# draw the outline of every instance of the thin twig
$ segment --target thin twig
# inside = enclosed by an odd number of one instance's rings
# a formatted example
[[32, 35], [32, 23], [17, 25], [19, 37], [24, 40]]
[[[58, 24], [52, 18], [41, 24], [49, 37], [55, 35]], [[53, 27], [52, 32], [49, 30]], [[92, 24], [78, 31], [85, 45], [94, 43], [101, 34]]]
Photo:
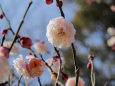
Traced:
[[9, 52], [11, 50], [17, 38], [17, 36], [23, 23], [24, 21], [24, 19], [32, 3], [32, 1], [30, 1], [25, 12], [23, 17], [20, 23], [16, 32], [13, 40], [9, 49]]
[[78, 58], [76, 54], [76, 51], [73, 43], [71, 44], [73, 53], [74, 57], [73, 55], [75, 69], [76, 81], [76, 85], [74, 86], [78, 86], [79, 73]]
[[107, 86], [108, 82], [107, 82], [103, 85], [106, 86]]
[[60, 54], [56, 47], [54, 47], [54, 49], [56, 52], [60, 60], [59, 71], [58, 72], [57, 79], [55, 85], [55, 86], [59, 86], [58, 85], [59, 78], [61, 74], [61, 70], [62, 62]]
[[54, 72], [52, 68], [49, 66], [47, 62], [45, 62], [45, 61], [40, 53], [39, 54], [42, 60], [45, 64], [50, 70], [52, 72]]
[[42, 86], [41, 82], [39, 77], [38, 76], [38, 81], [40, 85], [41, 86]]
[[61, 16], [65, 18], [65, 16], [61, 6], [59, 0], [56, 0], [57, 4], [58, 4]]
[[95, 75], [93, 66], [93, 62], [94, 61], [90, 60], [91, 64], [91, 82], [92, 86], [95, 86]]
[[2, 47], [5, 39], [5, 35], [3, 35], [1, 45]]
[[23, 75], [21, 75], [18, 81], [18, 86], [19, 86], [21, 79]]
[[[79, 85], [78, 84], [79, 74], [79, 68], [78, 63], [76, 59], [77, 59], [76, 52], [75, 48], [73, 43], [71, 44], [72, 48], [74, 57], [73, 56], [74, 60], [75, 71], [76, 79], [76, 85], [75, 86]], [[61, 16], [65, 18], [65, 16], [60, 4], [59, 0], [56, 0], [57, 4], [58, 4]]]

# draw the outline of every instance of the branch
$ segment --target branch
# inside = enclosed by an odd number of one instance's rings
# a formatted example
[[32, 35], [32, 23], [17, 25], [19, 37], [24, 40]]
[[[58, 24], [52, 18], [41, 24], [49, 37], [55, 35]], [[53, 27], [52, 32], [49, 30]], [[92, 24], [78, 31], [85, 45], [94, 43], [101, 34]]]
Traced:
[[21, 79], [23, 75], [21, 75], [18, 81], [18, 86], [19, 86]]
[[72, 50], [74, 57], [73, 55], [75, 69], [76, 81], [76, 85], [74, 86], [78, 86], [79, 73], [79, 68], [78, 64], [77, 60], [78, 62], [78, 57], [77, 57], [75, 48], [73, 43], [71, 44], [72, 48]]
[[27, 12], [29, 9], [32, 3], [32, 1], [30, 1], [25, 12], [23, 17], [21, 21], [15, 34], [14, 38], [10, 47], [9, 52], [11, 50], [17, 38], [17, 36], [23, 23], [24, 21], [25, 15], [26, 17]]
[[40, 85], [41, 86], [42, 86], [41, 82], [39, 77], [38, 76], [38, 81]]
[[2, 47], [5, 39], [5, 35], [3, 35], [1, 45]]
[[59, 69], [56, 82], [55, 85], [55, 86], [59, 86], [58, 85], [59, 78], [61, 74], [61, 70], [62, 62], [60, 54], [56, 47], [54, 47], [54, 49], [59, 57], [60, 61]]
[[65, 18], [65, 16], [61, 6], [59, 0], [56, 0], [57, 4], [58, 4], [61, 16]]

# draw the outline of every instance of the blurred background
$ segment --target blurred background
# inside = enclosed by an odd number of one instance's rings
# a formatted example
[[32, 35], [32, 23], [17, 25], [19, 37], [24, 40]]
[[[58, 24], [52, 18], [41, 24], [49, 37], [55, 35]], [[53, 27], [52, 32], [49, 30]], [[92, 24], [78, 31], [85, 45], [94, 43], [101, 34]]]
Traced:
[[[91, 86], [90, 77], [90, 72], [87, 68], [86, 66], [88, 62], [88, 55], [92, 53], [95, 57], [94, 61], [94, 65], [96, 77], [96, 86], [104, 86], [105, 83], [108, 82], [108, 86], [115, 86], [115, 0], [63, 0], [63, 12], [64, 10], [66, 20], [71, 21], [76, 29], [76, 42], [75, 40], [76, 51], [79, 58], [80, 73], [80, 77], [82, 77], [85, 82], [85, 86]], [[22, 36], [28, 36], [33, 39], [32, 40], [34, 44], [34, 40], [44, 40], [47, 46], [50, 53], [51, 54], [43, 54], [44, 59], [47, 59], [51, 57], [55, 52], [53, 49], [53, 47], [48, 41], [46, 37], [46, 27], [49, 22], [52, 18], [59, 17], [60, 15], [59, 9], [56, 5], [56, 1], [54, 0], [52, 5], [46, 5], [43, 0], [33, 0], [33, 2], [25, 18], [24, 23], [19, 33]], [[10, 20], [11, 26], [15, 32], [17, 28], [28, 4], [29, 0], [0, 0], [0, 4], [9, 20]], [[73, 77], [74, 75], [74, 66], [72, 58], [72, 52], [71, 48], [61, 49], [61, 53], [65, 58], [66, 63], [64, 66], [64, 72], [68, 74], [68, 76]], [[41, 77], [40, 76], [41, 81], [44, 86], [53, 86], [49, 83], [51, 83], [50, 73], [49, 73], [46, 68], [45, 71]], [[26, 55], [29, 55], [27, 49], [21, 48], [20, 47], [20, 51], [17, 55], [13, 56], [9, 56], [12, 58], [9, 58], [9, 62], [12, 68], [12, 60], [17, 57], [21, 54], [23, 54], [24, 58]], [[0, 22], [0, 30], [7, 28], [8, 26], [7, 22], [5, 18], [3, 18]], [[33, 78], [35, 79], [31, 79], [27, 80], [29, 86], [38, 86], [37, 78]], [[12, 40], [13, 38], [11, 32], [8, 32], [8, 35], [6, 36], [6, 40]], [[13, 86], [17, 85], [17, 81], [15, 78]], [[15, 69], [14, 72], [18, 78], [19, 76], [16, 71]], [[23, 86], [23, 79], [21, 85], [22, 86]], [[0, 35], [0, 40], [2, 37], [2, 35]], [[0, 8], [0, 13], [2, 13], [1, 10]]]

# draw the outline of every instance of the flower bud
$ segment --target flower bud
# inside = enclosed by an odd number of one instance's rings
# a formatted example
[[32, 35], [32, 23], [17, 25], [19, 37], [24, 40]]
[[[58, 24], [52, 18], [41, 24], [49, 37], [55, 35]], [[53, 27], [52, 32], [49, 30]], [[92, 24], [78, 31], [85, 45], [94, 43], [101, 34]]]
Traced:
[[88, 58], [92, 60], [94, 59], [94, 56], [93, 55], [89, 55]]
[[21, 46], [25, 48], [30, 48], [32, 45], [32, 41], [29, 37], [23, 36], [22, 38], [21, 36], [20, 42]]
[[8, 58], [9, 56], [9, 49], [3, 46], [1, 46], [0, 49], [0, 57], [4, 57]]
[[3, 29], [2, 31], [1, 29], [1, 34], [4, 35], [6, 35], [8, 31], [8, 29]]
[[48, 5], [52, 4], [53, 2], [53, 0], [44, 0], [44, 2]]
[[88, 62], [87, 66], [87, 70], [88, 68], [90, 71], [91, 67], [91, 62]]
[[[59, 1], [61, 8], [63, 6], [63, 2], [61, 0]], [[58, 3], [56, 1], [56, 6], [59, 7]]]
[[3, 17], [3, 14], [0, 14], [0, 19], [4, 18]]
[[68, 75], [62, 72], [62, 80], [64, 80], [66, 82], [68, 79]]

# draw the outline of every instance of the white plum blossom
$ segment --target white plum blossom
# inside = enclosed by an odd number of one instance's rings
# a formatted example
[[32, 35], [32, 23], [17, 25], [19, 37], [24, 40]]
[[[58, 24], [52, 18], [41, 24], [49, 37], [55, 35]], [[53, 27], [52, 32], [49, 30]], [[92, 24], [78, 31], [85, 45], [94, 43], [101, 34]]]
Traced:
[[9, 60], [5, 57], [1, 57], [0, 55], [0, 69], [1, 67], [0, 72], [0, 83], [1, 83], [5, 82], [6, 78], [7, 80], [10, 73], [10, 67], [8, 61]]
[[[15, 43], [12, 48], [10, 52], [11, 55], [13, 55], [17, 54], [19, 50], [19, 46]], [[12, 42], [10, 41], [5, 41], [4, 44], [5, 47], [10, 48]]]
[[14, 68], [16, 68], [18, 74], [24, 75], [25, 78], [29, 78], [30, 76], [29, 72], [28, 74], [28, 69], [27, 64], [28, 63], [24, 62], [22, 54], [21, 56], [20, 54], [18, 59], [17, 57], [15, 60], [13, 60], [14, 65], [13, 63]]
[[50, 20], [49, 24], [47, 26], [47, 30], [46, 35], [48, 39], [48, 41], [56, 47], [61, 48], [69, 47], [70, 46], [73, 41], [74, 43], [75, 38], [74, 40], [74, 36], [76, 32], [76, 31], [72, 23], [68, 21], [67, 21], [62, 17], [57, 17], [59, 18], [55, 18], [51, 20]]
[[43, 53], [47, 52], [47, 47], [44, 42], [39, 42], [39, 41], [33, 44], [35, 45], [33, 46], [38, 53]]
[[[51, 65], [51, 67], [55, 73], [58, 73], [59, 68], [60, 60], [59, 58], [53, 59], [55, 58], [50, 58], [45, 61], [47, 62], [50, 67]], [[62, 64], [62, 68], [64, 66], [65, 62], [64, 58], [62, 57], [61, 56]]]

